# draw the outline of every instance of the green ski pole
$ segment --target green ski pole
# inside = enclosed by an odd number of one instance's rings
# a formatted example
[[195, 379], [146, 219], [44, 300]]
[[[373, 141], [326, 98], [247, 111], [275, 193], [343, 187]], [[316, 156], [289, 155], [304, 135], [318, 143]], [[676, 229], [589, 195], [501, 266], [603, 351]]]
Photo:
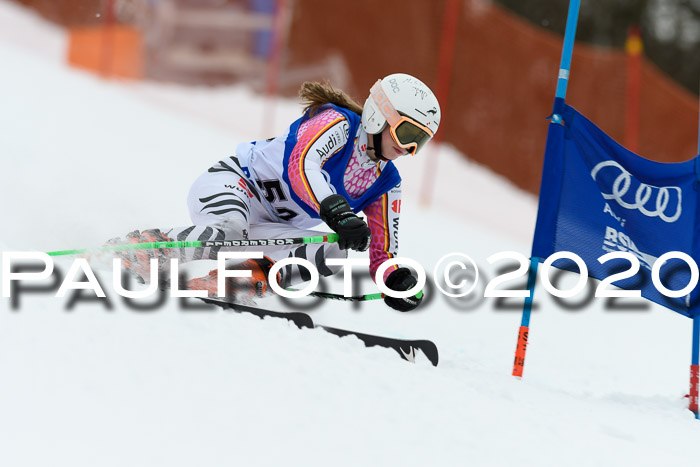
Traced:
[[[382, 293], [369, 294], [357, 296], [351, 296], [347, 297], [343, 295], [339, 294], [328, 293], [322, 292], [310, 292], [308, 295], [310, 296], [329, 299], [343, 301], [366, 301], [383, 299], [386, 295]], [[423, 296], [423, 292], [421, 290], [416, 296], [416, 298], [420, 298]], [[292, 288], [287, 288], [287, 290], [292, 291], [298, 291]]]
[[326, 242], [330, 243], [334, 243], [338, 241], [338, 234], [332, 233], [323, 235], [291, 238], [273, 239], [235, 240], [211, 241], [179, 241], [140, 243], [109, 245], [95, 248], [77, 249], [48, 252], [48, 256], [61, 256], [112, 251], [151, 249], [185, 248], [220, 247], [246, 247], [269, 246], [299, 244], [322, 243]]

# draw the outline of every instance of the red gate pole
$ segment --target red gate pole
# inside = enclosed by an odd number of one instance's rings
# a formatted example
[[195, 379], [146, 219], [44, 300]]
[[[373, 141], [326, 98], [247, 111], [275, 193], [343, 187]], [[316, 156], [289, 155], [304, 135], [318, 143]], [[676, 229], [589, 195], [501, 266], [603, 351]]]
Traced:
[[273, 25], [273, 32], [272, 47], [268, 61], [266, 75], [265, 104], [265, 108], [263, 116], [263, 135], [266, 137], [271, 137], [274, 130], [274, 125], [275, 105], [274, 101], [278, 94], [280, 79], [282, 57], [287, 37], [289, 17], [289, 4], [292, 0], [277, 0], [274, 20]]
[[108, 78], [112, 75], [114, 63], [115, 31], [115, 0], [105, 0], [105, 4], [103, 16], [103, 25], [101, 38], [100, 59], [100, 64], [99, 68], [102, 78]]
[[[443, 120], [448, 106], [449, 89], [451, 81], [458, 20], [460, 19], [459, 8], [460, 4], [459, 0], [446, 0], [442, 26], [442, 33], [438, 61], [438, 71], [435, 90], [435, 94], [441, 107], [441, 112]], [[433, 144], [430, 164], [426, 164], [423, 179], [421, 193], [421, 204], [427, 207], [431, 205], [434, 186], [439, 150], [437, 146]], [[434, 139], [434, 144], [441, 140], [445, 130], [437, 134]]]
[[625, 46], [627, 54], [626, 76], [626, 97], [624, 146], [634, 153], [638, 153], [639, 141], [640, 93], [641, 95], [641, 75], [642, 55], [643, 47], [640, 30], [637, 26], [631, 26], [628, 31], [627, 41]]
[[[690, 377], [689, 408], [695, 415], [695, 419], [700, 419], [699, 408], [700, 364], [700, 312], [696, 309], [694, 314], [692, 314], [693, 326], [691, 363], [690, 370]], [[700, 118], [699, 116], [698, 145], [698, 152], [700, 155]]]

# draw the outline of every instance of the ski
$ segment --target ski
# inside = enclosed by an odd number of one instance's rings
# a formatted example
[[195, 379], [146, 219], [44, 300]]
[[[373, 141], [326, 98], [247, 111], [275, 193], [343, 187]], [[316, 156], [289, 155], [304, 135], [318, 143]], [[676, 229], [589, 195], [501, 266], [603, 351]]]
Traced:
[[241, 304], [228, 302], [224, 300], [213, 298], [199, 298], [204, 302], [241, 313], [250, 313], [261, 318], [268, 317], [280, 318], [289, 320], [299, 328], [311, 328], [320, 329], [340, 337], [352, 335], [360, 339], [366, 347], [379, 346], [392, 349], [404, 360], [414, 363], [417, 352], [421, 352], [426, 356], [433, 366], [437, 366], [439, 361], [439, 354], [437, 346], [431, 340], [413, 340], [394, 338], [363, 333], [326, 326], [315, 325], [311, 316], [302, 312], [278, 312]]
[[416, 352], [420, 351], [426, 356], [433, 366], [437, 366], [439, 361], [439, 353], [437, 347], [432, 341], [426, 340], [410, 340], [394, 338], [361, 333], [347, 330], [324, 326], [315, 326], [315, 328], [320, 328], [330, 333], [341, 337], [349, 335], [354, 335], [364, 342], [366, 347], [378, 346], [394, 349], [402, 359], [415, 363]]
[[241, 313], [249, 313], [257, 316], [261, 318], [267, 317], [282, 318], [290, 321], [299, 328], [315, 328], [312, 318], [308, 314], [300, 312], [277, 312], [258, 308], [251, 306], [228, 302], [223, 300], [212, 298], [199, 298], [204, 302]]

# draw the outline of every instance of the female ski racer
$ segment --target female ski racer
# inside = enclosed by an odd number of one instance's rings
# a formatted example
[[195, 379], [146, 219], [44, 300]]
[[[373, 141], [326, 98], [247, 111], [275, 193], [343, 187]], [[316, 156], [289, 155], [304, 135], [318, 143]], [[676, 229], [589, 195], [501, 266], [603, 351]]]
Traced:
[[[380, 264], [397, 255], [399, 218], [401, 195], [400, 176], [392, 161], [407, 154], [415, 155], [436, 134], [441, 118], [440, 106], [432, 91], [417, 78], [401, 73], [387, 76], [374, 84], [363, 108], [347, 95], [327, 84], [304, 82], [299, 93], [305, 107], [303, 116], [292, 124], [286, 133], [270, 140], [239, 144], [235, 154], [211, 167], [193, 183], [188, 198], [188, 206], [193, 225], [181, 228], [134, 231], [127, 235], [126, 241], [133, 243], [164, 241], [194, 241], [280, 238], [319, 235], [316, 231], [308, 231], [322, 221], [340, 236], [338, 243], [295, 245], [266, 247], [263, 260], [248, 260], [236, 267], [253, 271], [251, 278], [236, 279], [235, 293], [240, 293], [241, 286], [247, 286], [252, 295], [263, 296], [268, 290], [267, 274], [273, 263], [289, 256], [301, 257], [312, 262], [323, 277], [339, 272], [339, 268], [326, 266], [325, 258], [346, 258], [348, 249], [363, 251], [369, 249], [370, 273], [373, 279]], [[181, 261], [216, 259], [218, 252], [226, 246], [172, 250], [142, 250], [120, 253], [128, 268], [142, 278], [148, 278], [149, 258], [157, 257], [161, 268], [166, 268], [169, 258], [176, 257]], [[384, 274], [385, 285], [396, 291], [410, 290], [418, 281], [407, 267], [391, 266]], [[295, 266], [282, 268], [277, 278], [283, 288], [309, 279], [308, 270]], [[217, 295], [217, 270], [207, 276], [189, 281], [186, 288], [206, 290], [212, 295]], [[422, 302], [422, 297], [395, 298], [386, 296], [385, 303], [398, 311], [411, 311]], [[364, 211], [366, 222], [355, 214]]]

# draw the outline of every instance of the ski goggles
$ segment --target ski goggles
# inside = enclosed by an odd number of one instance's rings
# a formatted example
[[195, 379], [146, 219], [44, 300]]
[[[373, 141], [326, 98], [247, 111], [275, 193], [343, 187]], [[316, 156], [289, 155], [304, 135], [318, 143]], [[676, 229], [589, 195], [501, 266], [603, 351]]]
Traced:
[[370, 88], [370, 93], [376, 105], [389, 124], [390, 129], [390, 133], [395, 143], [400, 147], [415, 155], [434, 135], [433, 131], [425, 126], [406, 116], [399, 114], [387, 96], [381, 85], [381, 80], [379, 80]]

